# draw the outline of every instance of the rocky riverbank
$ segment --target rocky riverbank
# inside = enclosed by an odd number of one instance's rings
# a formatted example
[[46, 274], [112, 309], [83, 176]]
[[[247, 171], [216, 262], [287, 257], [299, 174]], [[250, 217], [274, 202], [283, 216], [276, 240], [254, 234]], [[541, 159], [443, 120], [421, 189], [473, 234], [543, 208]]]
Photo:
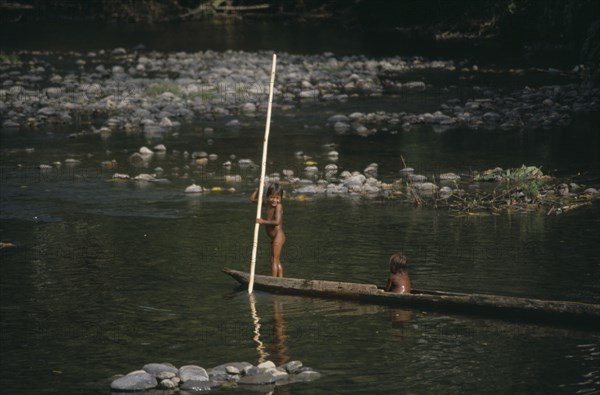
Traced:
[[[3, 57], [0, 67], [0, 116], [3, 128], [35, 127], [46, 124], [68, 124], [88, 121], [94, 123], [94, 131], [135, 130], [149, 134], [166, 133], [181, 123], [195, 119], [223, 120], [223, 126], [240, 127], [239, 118], [252, 117], [263, 111], [267, 100], [271, 57], [269, 53], [227, 52], [163, 53], [117, 48], [112, 50], [81, 53], [22, 52]], [[568, 70], [502, 70], [480, 68], [466, 60], [428, 60], [420, 57], [371, 59], [360, 56], [337, 57], [330, 53], [318, 55], [299, 55], [281, 53], [279, 57], [276, 76], [274, 106], [279, 111], [291, 110], [305, 101], [323, 104], [350, 100], [354, 98], [387, 95], [399, 98], [398, 111], [341, 114], [328, 122], [338, 133], [352, 132], [361, 135], [405, 129], [417, 124], [429, 124], [442, 129], [457, 127], [482, 128], [536, 128], [567, 124], [574, 112], [597, 111], [600, 107], [600, 89], [589, 82], [584, 65]], [[468, 98], [451, 97], [457, 86], [439, 86], [422, 76], [427, 71], [450, 73], [459, 81], [487, 74], [505, 74], [516, 78], [530, 72], [563, 75], [568, 83], [544, 86], [515, 88], [512, 92], [474, 85], [469, 87]], [[401, 109], [409, 99], [405, 95], [428, 91], [435, 96], [451, 96], [434, 111], [419, 114]]]
[[[1, 58], [0, 116], [3, 128], [32, 129], [50, 124], [77, 125], [81, 130], [70, 135], [72, 139], [94, 136], [107, 141], [114, 133], [141, 134], [150, 145], [122, 150], [118, 153], [107, 151], [104, 160], [97, 160], [90, 154], [51, 163], [40, 163], [37, 169], [42, 176], [69, 169], [69, 175], [93, 161], [102, 174], [114, 182], [128, 182], [140, 185], [174, 185], [189, 196], [217, 192], [238, 192], [256, 181], [258, 167], [250, 158], [238, 158], [234, 152], [179, 151], [160, 143], [177, 134], [191, 122], [210, 121], [210, 126], [198, 128], [210, 150], [212, 137], [226, 130], [242, 130], [265, 112], [271, 57], [269, 53], [227, 52], [165, 53], [117, 48], [113, 50], [79, 53], [23, 52]], [[418, 125], [428, 125], [441, 132], [450, 128], [521, 129], [547, 128], [569, 124], [574, 113], [600, 110], [600, 89], [592, 84], [586, 68], [580, 65], [570, 70], [502, 70], [479, 67], [466, 61], [432, 60], [417, 57], [370, 59], [360, 56], [337, 57], [330, 53], [317, 55], [279, 54], [274, 104], [277, 113], [292, 115], [307, 102], [316, 106], [386, 96], [387, 103], [397, 103], [397, 111], [334, 113], [315, 126], [339, 135], [351, 134], [361, 136], [412, 130]], [[360, 196], [446, 206], [461, 210], [470, 209], [459, 202], [477, 200], [486, 190], [476, 172], [457, 174], [446, 172], [424, 175], [412, 169], [380, 169], [376, 162], [357, 168], [346, 163], [342, 167], [336, 143], [322, 144], [321, 152], [305, 153], [298, 150], [288, 163], [297, 163], [293, 168], [270, 169], [269, 181], [281, 181], [296, 198], [315, 196]], [[520, 77], [532, 72], [558, 76], [564, 84], [525, 86], [512, 91], [474, 86], [454, 98], [455, 87], [436, 85], [430, 74], [452, 75], [455, 81], [467, 81], [489, 73], [514, 76], [516, 85]], [[514, 189], [505, 200], [531, 203], [540, 199], [537, 191], [560, 200], [546, 210], [557, 213], [569, 196], [596, 196], [592, 185], [570, 189], [569, 195], [561, 194], [559, 184], [576, 184], [571, 180], [551, 180], [526, 193]], [[435, 101], [436, 112], [410, 113], [411, 101], [422, 97]], [[487, 208], [507, 207], [494, 197]], [[27, 155], [35, 154], [35, 147], [23, 149]]]
[[291, 361], [277, 368], [272, 361], [266, 361], [255, 366], [247, 362], [235, 362], [223, 364], [208, 370], [196, 365], [186, 365], [178, 368], [169, 363], [152, 363], [144, 365], [142, 369], [134, 371], [114, 379], [111, 384], [111, 391], [116, 392], [149, 391], [153, 389], [153, 393], [161, 393], [170, 394], [176, 391], [183, 394], [189, 394], [209, 391], [224, 387], [229, 388], [239, 388], [249, 390], [259, 390], [272, 391], [276, 386], [287, 385], [295, 383], [312, 381], [320, 378], [320, 374], [309, 367], [303, 366], [302, 361]]

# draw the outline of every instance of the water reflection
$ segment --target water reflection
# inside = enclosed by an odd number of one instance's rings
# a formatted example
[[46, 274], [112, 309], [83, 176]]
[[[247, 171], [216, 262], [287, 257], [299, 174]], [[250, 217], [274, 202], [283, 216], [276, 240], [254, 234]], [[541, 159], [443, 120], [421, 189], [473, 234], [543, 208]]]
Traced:
[[258, 354], [258, 363], [266, 362], [270, 355], [272, 360], [278, 367], [288, 362], [290, 359], [286, 342], [287, 338], [286, 331], [286, 323], [283, 316], [283, 310], [281, 301], [273, 299], [273, 332], [274, 338], [272, 350], [272, 354], [266, 351], [265, 343], [261, 339], [261, 320], [256, 307], [256, 298], [253, 292], [249, 297], [250, 310], [254, 328], [253, 333], [253, 340], [256, 345], [256, 349]]
[[275, 300], [273, 301], [274, 323], [274, 330], [275, 340], [273, 352], [274, 352], [274, 361], [277, 366], [280, 366], [286, 363], [290, 360], [288, 353], [288, 350], [286, 342], [287, 338], [285, 330], [286, 326], [285, 321], [283, 317], [283, 311], [281, 302]]
[[254, 332], [253, 340], [256, 344], [256, 349], [258, 353], [258, 362], [259, 364], [266, 361], [269, 354], [266, 352], [264, 344], [261, 340], [260, 327], [261, 329], [260, 318], [257, 313], [256, 304], [256, 298], [254, 293], [250, 293], [249, 296], [250, 309], [254, 327], [253, 334]]
[[390, 319], [392, 328], [396, 329], [393, 333], [394, 338], [401, 341], [405, 340], [409, 333], [410, 329], [408, 325], [412, 317], [412, 310], [390, 308]]

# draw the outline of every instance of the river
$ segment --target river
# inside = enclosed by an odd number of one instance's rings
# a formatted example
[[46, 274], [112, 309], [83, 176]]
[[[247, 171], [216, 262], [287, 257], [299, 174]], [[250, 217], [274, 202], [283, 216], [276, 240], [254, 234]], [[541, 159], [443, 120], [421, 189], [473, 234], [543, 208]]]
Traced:
[[[1, 249], [1, 388], [8, 393], [107, 394], [111, 376], [141, 368], [146, 363], [196, 364], [207, 368], [231, 361], [299, 360], [323, 374], [319, 380], [275, 388], [280, 394], [379, 393], [528, 393], [590, 393], [600, 391], [600, 333], [564, 327], [527, 324], [433, 312], [427, 312], [255, 292], [263, 350], [256, 341], [251, 299], [220, 271], [223, 267], [246, 269], [249, 265], [255, 209], [247, 198], [255, 185], [250, 176], [233, 190], [192, 195], [182, 193], [190, 179], [175, 179], [168, 185], [112, 181], [112, 171], [98, 166], [101, 160], [115, 158], [122, 166], [118, 171], [133, 172], [126, 162], [129, 154], [149, 142], [142, 134], [115, 132], [106, 140], [95, 134], [71, 139], [81, 125], [47, 125], [36, 129], [0, 129], [1, 199], [0, 241], [16, 246]], [[461, 215], [444, 209], [420, 208], [398, 202], [321, 197], [310, 199], [284, 199], [284, 226], [287, 238], [282, 261], [287, 276], [385, 284], [389, 255], [401, 250], [407, 255], [413, 287], [600, 303], [600, 206], [596, 204], [555, 217], [539, 213], [504, 213], [500, 215]], [[598, 113], [575, 114], [570, 125], [534, 130], [448, 130], [441, 133], [427, 126], [396, 133], [379, 133], [365, 137], [338, 134], [323, 125], [332, 114], [397, 108], [398, 98], [385, 95], [330, 104], [304, 103], [284, 113], [274, 113], [269, 152], [272, 169], [298, 168], [297, 150], [319, 157], [323, 144], [336, 144], [342, 169], [362, 171], [369, 163], [378, 162], [380, 179], [393, 180], [403, 166], [400, 156], [424, 173], [447, 171], [462, 173], [496, 167], [540, 166], [550, 174], [597, 181], [599, 165]], [[2, 28], [2, 48], [55, 51], [126, 47], [144, 44], [150, 51], [251, 50], [273, 49], [293, 53], [333, 52], [374, 56], [394, 54], [435, 56], [437, 48], [383, 44], [352, 33], [344, 36], [330, 26], [320, 29], [259, 24], [244, 28], [221, 25], [209, 29], [186, 24], [167, 27], [68, 25], [61, 27], [43, 26]], [[264, 115], [260, 112], [240, 130], [222, 129], [222, 121], [193, 120], [160, 141], [170, 149], [165, 156], [152, 158], [152, 167], [184, 168], [189, 161], [171, 152], [205, 150], [219, 156], [196, 181], [210, 183], [230, 154], [260, 162]], [[420, 95], [408, 105], [431, 112], [440, 101], [439, 92]], [[269, 245], [262, 231], [256, 271], [269, 274]], [[523, 84], [559, 83], [563, 77], [534, 74], [523, 77]], [[42, 171], [37, 166], [75, 157], [80, 162]], [[447, 75], [426, 71], [420, 76], [451, 85]], [[507, 81], [496, 76], [482, 77], [489, 86], [500, 86]], [[214, 134], [197, 132], [214, 126]]]

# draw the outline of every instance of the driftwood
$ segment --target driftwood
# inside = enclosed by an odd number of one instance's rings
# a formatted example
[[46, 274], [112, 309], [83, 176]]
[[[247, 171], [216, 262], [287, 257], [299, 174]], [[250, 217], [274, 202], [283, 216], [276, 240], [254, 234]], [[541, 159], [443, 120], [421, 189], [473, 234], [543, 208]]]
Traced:
[[231, 1], [225, 0], [213, 0], [211, 1], [203, 2], [196, 8], [180, 15], [181, 20], [199, 15], [213, 15], [218, 13], [262, 10], [270, 8], [270, 4], [260, 4], [244, 6], [232, 6]]
[[[410, 294], [399, 294], [386, 292], [373, 284], [366, 284], [291, 278], [278, 278], [269, 276], [255, 275], [255, 288], [269, 292], [351, 300], [385, 305], [448, 311], [469, 314], [482, 315], [512, 320], [552, 323], [596, 330], [600, 330], [600, 305], [576, 302], [534, 299], [482, 294], [470, 294], [436, 291], [415, 290]], [[249, 273], [223, 268], [223, 272], [229, 275], [243, 285], [248, 285]]]

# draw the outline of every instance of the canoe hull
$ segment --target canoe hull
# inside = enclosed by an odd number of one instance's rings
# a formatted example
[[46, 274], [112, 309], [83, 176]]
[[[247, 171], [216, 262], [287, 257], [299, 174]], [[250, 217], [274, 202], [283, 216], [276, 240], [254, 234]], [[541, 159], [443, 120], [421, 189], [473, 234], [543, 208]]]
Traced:
[[[373, 284], [366, 284], [290, 278], [278, 278], [269, 276], [255, 275], [254, 288], [268, 292], [317, 297], [343, 299], [401, 307], [409, 307], [430, 310], [440, 310], [461, 313], [483, 315], [518, 321], [549, 322], [598, 330], [600, 329], [600, 305], [565, 301], [554, 301], [481, 294], [469, 294], [434, 291], [421, 291], [415, 290], [410, 294], [387, 293]], [[249, 281], [249, 273], [223, 268], [223, 272], [229, 275], [243, 285], [247, 285]]]

